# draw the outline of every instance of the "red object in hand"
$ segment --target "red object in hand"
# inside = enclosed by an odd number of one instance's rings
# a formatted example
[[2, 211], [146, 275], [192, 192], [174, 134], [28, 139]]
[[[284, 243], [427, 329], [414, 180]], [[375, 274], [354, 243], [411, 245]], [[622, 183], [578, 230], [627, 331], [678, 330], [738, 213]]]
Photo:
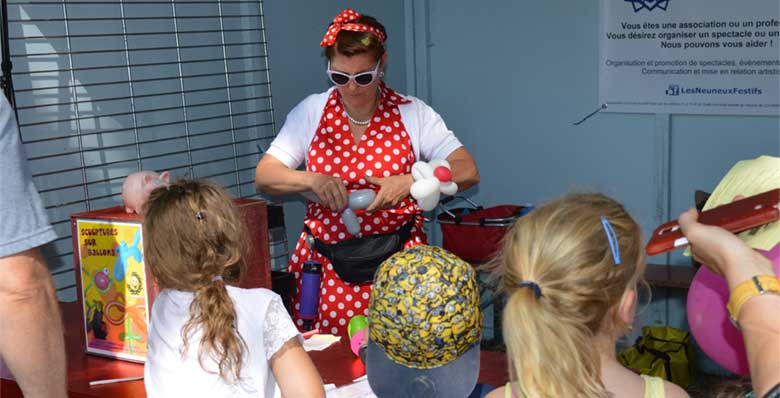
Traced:
[[[733, 233], [737, 233], [772, 222], [780, 220], [780, 189], [774, 189], [769, 191], [723, 205], [701, 212], [697, 221], [703, 224], [719, 226]], [[673, 220], [658, 227], [653, 233], [645, 249], [648, 255], [660, 254], [688, 244], [688, 240], [682, 233], [677, 220]]]
[[452, 178], [452, 175], [451, 170], [444, 166], [439, 166], [434, 169], [433, 175], [441, 182], [444, 183], [450, 182]]

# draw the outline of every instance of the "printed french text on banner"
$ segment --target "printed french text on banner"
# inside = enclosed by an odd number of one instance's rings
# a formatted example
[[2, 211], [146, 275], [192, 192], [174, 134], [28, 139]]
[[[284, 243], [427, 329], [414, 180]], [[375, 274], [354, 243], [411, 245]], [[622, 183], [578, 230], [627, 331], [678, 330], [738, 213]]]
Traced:
[[599, 100], [611, 112], [699, 114], [779, 115], [780, 109], [780, 2], [776, 0], [754, 0], [737, 2], [725, 0], [600, 0], [600, 33]]

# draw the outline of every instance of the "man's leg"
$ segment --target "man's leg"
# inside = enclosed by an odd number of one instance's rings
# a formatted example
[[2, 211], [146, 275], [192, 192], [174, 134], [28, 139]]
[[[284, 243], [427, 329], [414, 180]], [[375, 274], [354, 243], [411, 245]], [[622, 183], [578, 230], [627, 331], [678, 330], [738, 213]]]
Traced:
[[26, 398], [51, 397], [66, 397], [66, 373], [65, 351], [62, 324], [52, 279], [38, 248], [0, 259], [0, 352]]

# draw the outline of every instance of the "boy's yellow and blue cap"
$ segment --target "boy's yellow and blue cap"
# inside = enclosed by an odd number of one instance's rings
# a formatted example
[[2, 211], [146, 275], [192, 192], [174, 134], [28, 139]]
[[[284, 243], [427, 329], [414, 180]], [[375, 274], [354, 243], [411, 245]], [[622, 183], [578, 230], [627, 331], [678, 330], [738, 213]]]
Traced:
[[368, 379], [373, 391], [380, 398], [428, 395], [420, 391], [434, 389], [436, 397], [466, 397], [475, 386], [479, 370], [479, 347], [482, 325], [479, 290], [473, 266], [438, 246], [419, 245], [397, 253], [381, 264], [377, 271], [369, 306], [369, 339], [366, 361]]

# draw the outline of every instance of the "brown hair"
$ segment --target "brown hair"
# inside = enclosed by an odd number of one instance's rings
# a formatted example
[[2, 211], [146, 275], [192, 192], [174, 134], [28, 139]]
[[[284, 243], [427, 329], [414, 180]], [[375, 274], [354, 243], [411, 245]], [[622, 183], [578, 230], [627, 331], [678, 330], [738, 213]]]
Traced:
[[740, 378], [719, 382], [713, 389], [713, 394], [711, 398], [744, 398], [752, 391], [753, 391], [750, 379]]
[[[639, 226], [619, 203], [601, 194], [570, 194], [547, 204], [520, 218], [505, 237], [501, 253], [491, 265], [497, 272], [500, 290], [507, 294], [507, 302], [503, 314], [503, 330], [509, 356], [509, 371], [520, 397], [572, 397], [605, 398], [609, 395], [600, 378], [600, 357], [594, 346], [594, 337], [600, 332], [610, 332], [618, 327], [616, 309], [627, 289], [633, 289], [641, 276], [641, 235]], [[601, 219], [602, 215], [608, 220], [618, 239], [620, 264], [616, 265]], [[530, 281], [539, 285], [541, 297], [537, 298], [533, 289], [521, 287], [521, 283]]]
[[230, 385], [239, 381], [246, 344], [237, 329], [236, 310], [225, 285], [226, 281], [237, 281], [243, 264], [244, 242], [243, 224], [229, 194], [222, 188], [210, 182], [185, 180], [155, 190], [151, 193], [145, 209], [143, 245], [146, 263], [160, 287], [195, 293], [190, 308], [190, 318], [182, 329], [183, 346], [181, 350], [182, 355], [187, 352], [190, 337], [199, 327], [202, 332], [198, 353], [198, 361], [203, 367], [203, 359], [206, 354], [218, 364], [219, 376]]
[[[384, 42], [375, 34], [370, 32], [358, 32], [341, 30], [338, 34], [334, 45], [325, 48], [325, 55], [330, 61], [336, 53], [350, 57], [354, 55], [365, 53], [372, 53], [378, 61], [385, 52]], [[372, 16], [362, 15], [355, 20], [348, 22], [371, 26], [381, 31], [384, 35], [386, 41], [388, 36], [383, 25]]]

